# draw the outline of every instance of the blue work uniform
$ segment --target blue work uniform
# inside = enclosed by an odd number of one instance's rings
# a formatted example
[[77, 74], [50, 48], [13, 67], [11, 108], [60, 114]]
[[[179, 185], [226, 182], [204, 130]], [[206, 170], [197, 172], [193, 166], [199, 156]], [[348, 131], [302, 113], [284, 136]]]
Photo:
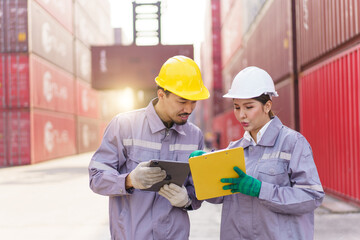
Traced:
[[[181, 208], [173, 207], [167, 199], [161, 196], [156, 192], [144, 191], [136, 189], [126, 190], [125, 185], [125, 177], [141, 162], [156, 159], [188, 162], [188, 157], [194, 150], [203, 149], [203, 135], [199, 128], [189, 122], [183, 125], [174, 124], [170, 129], [166, 128], [157, 114], [152, 102], [145, 108], [117, 115], [107, 126], [101, 145], [93, 156], [89, 166], [90, 187], [94, 192], [102, 195], [109, 196], [109, 206], [111, 239], [118, 240], [143, 240], [162, 239], [181, 240], [188, 239], [190, 226], [188, 212]], [[194, 187], [190, 176], [183, 185], [187, 188], [189, 196], [192, 200], [191, 209], [198, 209], [202, 203], [196, 199]]]
[[245, 138], [230, 143], [229, 148], [244, 147], [246, 173], [262, 182], [260, 193], [258, 198], [239, 193], [208, 201], [215, 203], [223, 203], [221, 225], [221, 240], [245, 239], [274, 240], [313, 239], [314, 229], [314, 210], [319, 207], [324, 197], [324, 193], [313, 158], [311, 147], [305, 138], [299, 133], [283, 125], [278, 117], [274, 117], [268, 126], [259, 142], [254, 146]]

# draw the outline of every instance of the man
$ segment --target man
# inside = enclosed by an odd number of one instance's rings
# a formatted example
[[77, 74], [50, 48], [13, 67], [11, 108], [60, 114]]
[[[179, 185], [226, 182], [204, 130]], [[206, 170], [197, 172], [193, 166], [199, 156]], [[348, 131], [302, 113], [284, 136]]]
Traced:
[[135, 240], [154, 239], [188, 239], [190, 226], [187, 210], [200, 208], [201, 203], [195, 197], [195, 192], [191, 178], [188, 178], [182, 187], [172, 184], [164, 186], [159, 192], [143, 191], [145, 189], [162, 180], [166, 177], [166, 173], [158, 167], [149, 167], [149, 160], [156, 159], [187, 162], [189, 156], [194, 150], [203, 149], [203, 136], [199, 128], [187, 121], [189, 116], [196, 106], [196, 101], [209, 98], [209, 93], [202, 81], [200, 70], [194, 61], [184, 56], [175, 56], [165, 62], [155, 80], [158, 86], [157, 97], [145, 108], [117, 115], [110, 123], [105, 132], [101, 145], [94, 155], [89, 166], [90, 188], [96, 193], [109, 196], [111, 239], [118, 240], [131, 239]]

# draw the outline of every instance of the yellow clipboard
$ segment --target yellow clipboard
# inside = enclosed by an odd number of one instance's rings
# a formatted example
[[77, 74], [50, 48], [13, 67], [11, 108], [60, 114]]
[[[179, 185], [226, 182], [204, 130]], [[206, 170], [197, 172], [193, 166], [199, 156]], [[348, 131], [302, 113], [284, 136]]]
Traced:
[[238, 174], [234, 171], [233, 167], [237, 166], [244, 172], [246, 173], [245, 160], [244, 155], [244, 151], [242, 147], [227, 149], [220, 150], [215, 152], [207, 153], [201, 156], [193, 157], [189, 159], [189, 164], [194, 184], [197, 199], [202, 200], [217, 197], [228, 195], [232, 194], [230, 190], [223, 190], [222, 187], [227, 184], [220, 182], [220, 178], [237, 178]]

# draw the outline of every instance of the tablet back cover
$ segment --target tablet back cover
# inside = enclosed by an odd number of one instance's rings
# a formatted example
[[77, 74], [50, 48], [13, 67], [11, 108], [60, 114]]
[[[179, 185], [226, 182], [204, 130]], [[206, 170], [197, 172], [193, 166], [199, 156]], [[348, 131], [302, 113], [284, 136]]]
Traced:
[[151, 160], [150, 166], [153, 167], [159, 167], [164, 170], [166, 171], [167, 175], [165, 179], [163, 181], [156, 183], [149, 188], [142, 190], [149, 191], [159, 191], [160, 189], [163, 185], [173, 183], [181, 187], [184, 183], [190, 171], [188, 162], [179, 162], [167, 160]]

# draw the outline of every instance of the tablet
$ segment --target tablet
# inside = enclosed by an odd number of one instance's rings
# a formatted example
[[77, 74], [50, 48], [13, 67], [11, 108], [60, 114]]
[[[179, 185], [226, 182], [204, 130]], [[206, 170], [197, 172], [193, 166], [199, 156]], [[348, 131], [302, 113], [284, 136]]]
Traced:
[[184, 183], [186, 179], [190, 172], [189, 164], [186, 162], [179, 162], [167, 160], [151, 160], [150, 163], [150, 167], [159, 167], [164, 170], [165, 170], [167, 175], [165, 179], [160, 182], [156, 183], [149, 188], [142, 190], [149, 191], [159, 191], [160, 189], [163, 185], [173, 183], [181, 187]]
[[242, 146], [237, 148], [227, 149], [220, 150], [215, 152], [207, 153], [203, 155], [190, 158], [189, 161], [190, 168], [194, 184], [197, 199], [201, 200], [223, 196], [232, 194], [230, 190], [223, 190], [222, 187], [227, 184], [220, 182], [221, 178], [239, 178], [238, 174], [232, 169], [236, 166], [240, 168], [246, 174], [245, 164], [244, 153]]

